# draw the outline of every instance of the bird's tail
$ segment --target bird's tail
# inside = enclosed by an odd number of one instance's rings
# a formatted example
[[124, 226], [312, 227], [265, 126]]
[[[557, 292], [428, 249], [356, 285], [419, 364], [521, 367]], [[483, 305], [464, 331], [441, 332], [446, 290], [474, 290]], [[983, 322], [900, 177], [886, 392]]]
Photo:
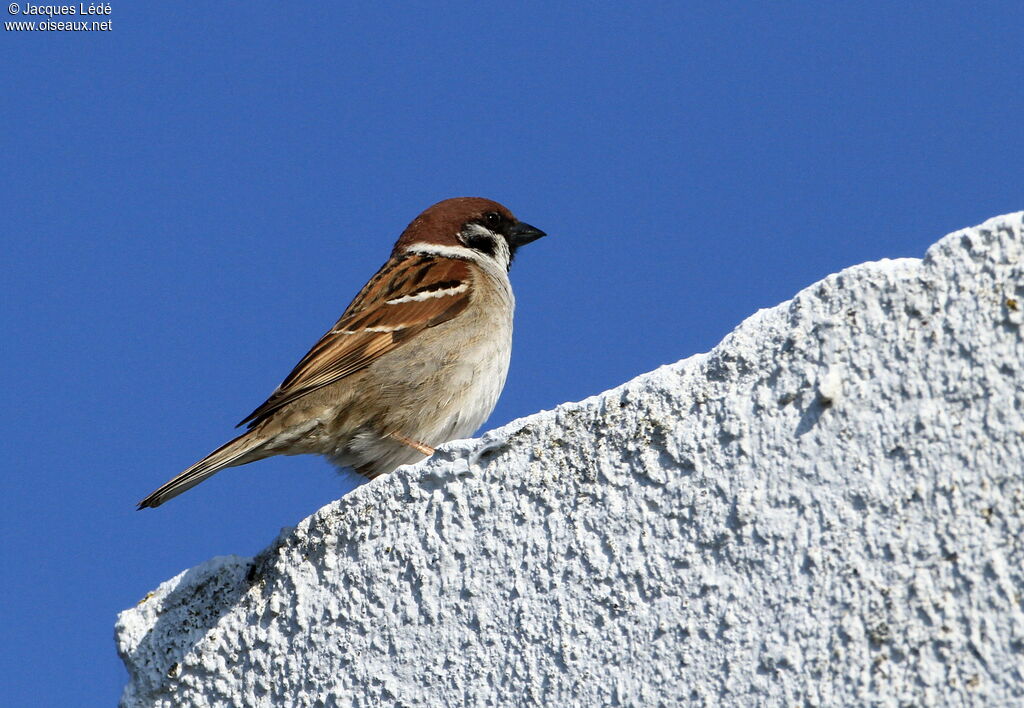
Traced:
[[223, 469], [262, 459], [269, 453], [261, 453], [261, 449], [270, 440], [256, 428], [237, 437], [194, 464], [156, 490], [138, 503], [138, 509], [149, 508], [156, 508], [168, 500], [188, 490]]

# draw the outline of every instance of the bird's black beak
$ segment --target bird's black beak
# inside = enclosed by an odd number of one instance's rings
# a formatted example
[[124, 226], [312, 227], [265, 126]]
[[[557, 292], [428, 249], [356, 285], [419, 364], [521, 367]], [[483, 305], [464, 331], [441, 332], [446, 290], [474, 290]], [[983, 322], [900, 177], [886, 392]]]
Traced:
[[546, 233], [530, 225], [523, 222], [517, 222], [511, 229], [509, 233], [508, 239], [510, 246], [514, 249], [529, 243], [547, 235]]

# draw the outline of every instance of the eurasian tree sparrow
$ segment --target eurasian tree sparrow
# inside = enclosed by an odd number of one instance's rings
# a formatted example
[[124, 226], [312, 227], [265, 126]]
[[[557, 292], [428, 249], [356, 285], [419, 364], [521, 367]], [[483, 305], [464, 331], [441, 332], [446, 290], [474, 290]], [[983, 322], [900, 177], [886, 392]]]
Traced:
[[323, 454], [340, 467], [350, 467], [370, 479], [431, 455], [436, 445], [472, 434], [492, 412], [505, 382], [510, 360], [514, 299], [507, 273], [517, 248], [546, 234], [516, 219], [506, 207], [484, 198], [454, 198], [437, 203], [418, 216], [399, 237], [388, 261], [361, 290], [332, 329], [321, 338], [266, 401], [240, 423], [249, 425], [247, 431], [182, 472], [139, 503], [139, 508], [156, 507], [222, 470], [279, 454]]

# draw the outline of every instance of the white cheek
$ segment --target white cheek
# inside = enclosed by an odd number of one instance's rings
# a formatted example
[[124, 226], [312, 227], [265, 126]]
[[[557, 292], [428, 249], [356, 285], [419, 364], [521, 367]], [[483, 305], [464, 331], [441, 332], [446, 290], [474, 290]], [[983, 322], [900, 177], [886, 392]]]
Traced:
[[511, 253], [507, 241], [503, 238], [499, 237], [497, 240], [497, 248], [494, 257], [501, 267], [508, 271], [511, 260]]
[[461, 235], [464, 242], [474, 237], [487, 238], [491, 243], [495, 254], [491, 255], [472, 249], [478, 256], [477, 261], [487, 261], [498, 264], [499, 267], [507, 271], [511, 260], [511, 254], [506, 238], [478, 224], [468, 224]]

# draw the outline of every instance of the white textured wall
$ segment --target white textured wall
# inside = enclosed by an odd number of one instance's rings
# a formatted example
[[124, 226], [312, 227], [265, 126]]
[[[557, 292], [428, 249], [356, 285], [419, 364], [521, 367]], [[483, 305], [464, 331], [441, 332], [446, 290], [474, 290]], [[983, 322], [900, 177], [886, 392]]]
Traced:
[[117, 646], [131, 674], [124, 705], [649, 705], [679, 703], [746, 706], [757, 704], [1004, 705], [1024, 702], [1024, 645], [1022, 521], [1024, 517], [1024, 343], [1024, 237], [1020, 212], [945, 237], [921, 260], [884, 261], [850, 268], [745, 321], [713, 351], [660, 369], [605, 394], [511, 423], [477, 441], [455, 442], [427, 462], [376, 481], [323, 508], [254, 559], [219, 558], [175, 577], [117, 621]]

